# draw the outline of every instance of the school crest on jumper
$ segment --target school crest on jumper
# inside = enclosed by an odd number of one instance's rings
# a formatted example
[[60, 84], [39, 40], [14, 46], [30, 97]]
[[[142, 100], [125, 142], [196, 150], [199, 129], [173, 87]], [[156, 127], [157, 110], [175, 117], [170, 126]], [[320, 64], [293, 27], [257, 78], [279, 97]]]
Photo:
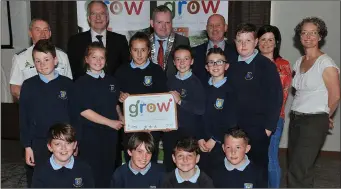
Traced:
[[65, 100], [67, 99], [67, 95], [66, 91], [60, 91], [59, 95], [58, 96], [60, 99]]
[[111, 84], [110, 83], [109, 88], [110, 92], [115, 92], [116, 90], [115, 89], [115, 85]]
[[181, 89], [180, 95], [181, 99], [185, 98], [187, 96], [187, 92], [186, 89]]
[[253, 184], [251, 183], [244, 183], [244, 188], [249, 189], [249, 188], [253, 188]]
[[215, 105], [214, 105], [216, 109], [223, 109], [224, 99], [217, 98], [216, 101]]
[[83, 185], [83, 183], [82, 178], [75, 178], [74, 181], [73, 186], [77, 188], [84, 186]]
[[145, 76], [144, 79], [144, 85], [147, 86], [151, 86], [152, 84], [152, 76]]

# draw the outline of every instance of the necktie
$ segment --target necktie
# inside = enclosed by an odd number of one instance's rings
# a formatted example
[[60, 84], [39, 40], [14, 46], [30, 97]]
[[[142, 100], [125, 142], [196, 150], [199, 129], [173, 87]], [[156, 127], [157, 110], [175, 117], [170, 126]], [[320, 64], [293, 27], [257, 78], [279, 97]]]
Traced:
[[102, 39], [103, 36], [101, 35], [96, 35], [96, 37], [103, 47], [104, 47], [104, 45]]
[[164, 55], [163, 50], [164, 52], [163, 47], [163, 40], [158, 40], [159, 44], [159, 46], [157, 58], [158, 63], [161, 67], [162, 69], [163, 67], [163, 63]]
[[218, 48], [218, 46], [216, 45], [212, 46], [215, 48]]

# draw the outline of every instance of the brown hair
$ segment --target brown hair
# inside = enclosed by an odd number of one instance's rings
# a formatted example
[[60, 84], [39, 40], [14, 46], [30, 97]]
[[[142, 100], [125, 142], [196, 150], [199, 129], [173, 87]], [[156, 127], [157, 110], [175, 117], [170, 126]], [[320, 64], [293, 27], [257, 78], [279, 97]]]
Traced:
[[173, 149], [173, 153], [174, 155], [177, 150], [182, 150], [188, 152], [195, 152], [196, 155], [200, 153], [200, 150], [199, 145], [197, 140], [191, 137], [185, 137], [187, 138], [183, 138], [177, 141], [175, 148]]
[[149, 133], [145, 132], [136, 132], [138, 133], [134, 133], [130, 138], [128, 142], [128, 150], [133, 151], [131, 150], [136, 150], [140, 145], [144, 143], [146, 148], [147, 152], [153, 153], [153, 152], [155, 148], [153, 136]]
[[48, 143], [50, 144], [53, 139], [65, 140], [66, 141], [71, 143], [76, 141], [75, 134], [76, 136], [76, 133], [73, 127], [69, 124], [62, 123], [58, 123], [52, 126], [51, 126], [48, 132]]

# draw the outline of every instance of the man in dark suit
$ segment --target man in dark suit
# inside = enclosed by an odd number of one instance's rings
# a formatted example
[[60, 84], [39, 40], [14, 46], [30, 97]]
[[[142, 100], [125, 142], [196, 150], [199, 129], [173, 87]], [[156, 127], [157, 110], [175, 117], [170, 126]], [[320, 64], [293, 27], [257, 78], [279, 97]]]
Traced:
[[113, 75], [116, 70], [120, 65], [124, 63], [128, 63], [129, 59], [129, 52], [127, 38], [123, 35], [113, 32], [106, 30], [109, 23], [109, 13], [107, 5], [102, 1], [91, 1], [87, 7], [87, 16], [88, 22], [90, 26], [90, 30], [85, 32], [79, 33], [71, 37], [68, 42], [68, 55], [74, 80], [86, 73], [86, 71], [83, 65], [84, 55], [86, 47], [92, 42], [97, 41], [101, 42], [105, 46], [107, 51], [106, 59], [106, 74]]
[[160, 5], [154, 9], [150, 23], [155, 32], [150, 35], [150, 40], [152, 45], [151, 54], [150, 58], [153, 63], [158, 64], [162, 67], [168, 77], [175, 75], [177, 71], [175, 66], [173, 62], [173, 51], [177, 46], [182, 45], [190, 45], [189, 39], [187, 37], [177, 34], [173, 32], [172, 23], [172, 15], [170, 9], [164, 5]]
[[192, 71], [200, 80], [204, 86], [206, 86], [209, 78], [209, 73], [205, 70], [206, 58], [206, 54], [210, 48], [219, 48], [223, 49], [228, 62], [232, 62], [233, 59], [237, 58], [237, 52], [234, 45], [228, 44], [224, 39], [224, 35], [227, 30], [227, 25], [223, 16], [219, 14], [214, 14], [209, 17], [207, 22], [206, 29], [208, 36], [208, 42], [199, 45], [194, 48], [194, 62], [192, 67]]

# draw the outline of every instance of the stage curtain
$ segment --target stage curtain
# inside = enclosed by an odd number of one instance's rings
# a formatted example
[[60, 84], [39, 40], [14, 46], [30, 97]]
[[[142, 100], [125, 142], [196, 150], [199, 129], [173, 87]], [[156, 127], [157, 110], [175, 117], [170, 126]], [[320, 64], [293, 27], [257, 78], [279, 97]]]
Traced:
[[52, 33], [52, 41], [57, 47], [62, 49], [62, 50], [66, 51], [67, 47], [67, 43], [70, 36], [75, 34], [78, 32], [77, 17], [77, 8], [76, 1], [30, 1], [31, 11], [31, 19], [36, 18], [41, 18], [47, 21], [50, 25]]
[[228, 29], [227, 36], [229, 41], [231, 41], [235, 38], [235, 34], [236, 28], [239, 23], [245, 22], [255, 24], [258, 28], [266, 24], [270, 24], [271, 5], [271, 1], [229, 1], [228, 14]]

